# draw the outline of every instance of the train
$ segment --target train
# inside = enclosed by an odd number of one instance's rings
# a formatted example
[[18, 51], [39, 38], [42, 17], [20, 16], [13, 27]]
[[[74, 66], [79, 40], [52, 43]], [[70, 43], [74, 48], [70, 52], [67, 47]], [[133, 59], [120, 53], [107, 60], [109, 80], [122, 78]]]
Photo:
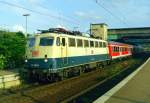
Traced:
[[31, 79], [32, 78], [37, 78], [40, 80], [52, 81], [53, 80], [62, 80], [62, 79], [76, 75], [80, 75], [82, 73], [90, 71], [94, 68], [99, 67], [97, 68], [101, 68], [106, 64], [110, 64], [110, 62], [116, 59], [124, 58], [127, 57], [132, 56], [133, 48], [133, 46], [128, 44], [115, 42], [110, 42], [103, 40], [91, 37], [83, 36], [82, 33], [78, 32], [71, 32], [61, 28], [51, 28], [53, 29], [45, 30], [41, 30], [41, 33], [28, 38], [26, 53], [25, 60], [25, 69], [28, 73]]

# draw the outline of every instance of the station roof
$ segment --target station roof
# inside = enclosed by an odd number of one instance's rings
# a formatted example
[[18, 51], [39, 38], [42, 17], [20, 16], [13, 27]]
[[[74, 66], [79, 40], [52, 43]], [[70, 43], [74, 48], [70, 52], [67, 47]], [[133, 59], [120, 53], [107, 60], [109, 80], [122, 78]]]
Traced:
[[143, 34], [146, 34], [150, 35], [150, 27], [135, 27], [133, 28], [116, 28], [108, 29], [108, 34], [134, 34], [132, 35], [136, 34], [139, 34], [143, 36]]

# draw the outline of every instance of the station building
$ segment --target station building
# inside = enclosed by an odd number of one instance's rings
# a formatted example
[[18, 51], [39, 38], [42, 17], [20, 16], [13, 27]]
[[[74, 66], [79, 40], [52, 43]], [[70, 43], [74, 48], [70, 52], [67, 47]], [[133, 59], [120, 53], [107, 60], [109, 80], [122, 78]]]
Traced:
[[145, 48], [146, 51], [150, 51], [150, 27], [139, 27], [137, 28], [122, 28], [108, 29], [108, 40], [112, 41], [121, 40], [125, 41], [125, 42], [139, 45]]
[[107, 24], [103, 23], [99, 23], [97, 24], [91, 24], [90, 27], [90, 33], [93, 37], [103, 39], [103, 40], [114, 41], [127, 43], [137, 45], [144, 47], [145, 51], [150, 51], [150, 27], [145, 27], [129, 28], [120, 28], [108, 29], [108, 28]]

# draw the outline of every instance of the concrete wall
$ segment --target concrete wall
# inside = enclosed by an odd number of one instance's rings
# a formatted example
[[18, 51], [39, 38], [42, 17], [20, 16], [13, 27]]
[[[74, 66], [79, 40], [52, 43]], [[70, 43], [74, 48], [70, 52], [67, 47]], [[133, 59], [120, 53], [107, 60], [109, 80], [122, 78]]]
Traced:
[[19, 78], [19, 74], [17, 73], [13, 74], [0, 76], [0, 88], [4, 88], [2, 89], [6, 88], [10, 88], [14, 86], [20, 85], [21, 83]]
[[99, 38], [103, 40], [107, 40], [107, 33], [108, 35], [107, 30], [108, 32], [107, 28], [107, 24], [102, 23], [100, 24], [91, 24], [90, 27], [90, 34], [94, 37]]

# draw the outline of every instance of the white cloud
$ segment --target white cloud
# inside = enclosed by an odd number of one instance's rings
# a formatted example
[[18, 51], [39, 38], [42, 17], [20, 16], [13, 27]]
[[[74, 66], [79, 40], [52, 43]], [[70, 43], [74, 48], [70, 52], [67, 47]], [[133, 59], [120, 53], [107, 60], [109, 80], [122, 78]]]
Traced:
[[75, 12], [75, 14], [76, 15], [81, 18], [88, 19], [95, 19], [93, 20], [97, 19], [100, 19], [100, 16], [96, 15], [95, 13], [90, 11], [91, 12], [86, 12], [79, 11]]
[[25, 32], [25, 28], [24, 30], [23, 26], [16, 24], [18, 25], [14, 25], [13, 27], [13, 31], [17, 32], [22, 31], [20, 32]]
[[86, 16], [86, 14], [84, 12], [78, 11], [74, 13], [77, 14], [75, 15], [82, 17]]

